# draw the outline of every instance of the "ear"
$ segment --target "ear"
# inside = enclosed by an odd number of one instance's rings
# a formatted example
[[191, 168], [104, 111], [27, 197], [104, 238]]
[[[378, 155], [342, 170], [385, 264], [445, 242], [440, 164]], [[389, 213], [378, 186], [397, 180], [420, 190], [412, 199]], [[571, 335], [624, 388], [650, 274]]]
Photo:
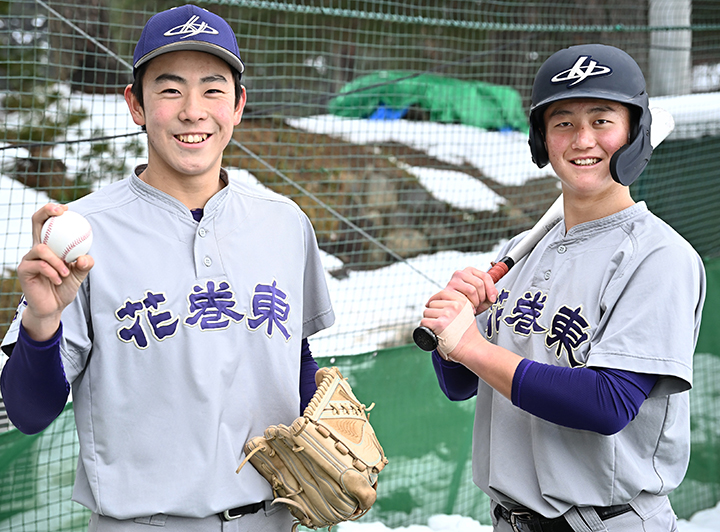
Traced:
[[241, 85], [241, 93], [242, 93], [237, 106], [234, 112], [234, 125], [237, 126], [241, 121], [243, 112], [246, 102], [246, 91], [245, 87]]
[[125, 99], [130, 111], [134, 123], [140, 126], [145, 126], [144, 110], [140, 104], [136, 97], [132, 92], [132, 85], [127, 85], [124, 91], [124, 95]]

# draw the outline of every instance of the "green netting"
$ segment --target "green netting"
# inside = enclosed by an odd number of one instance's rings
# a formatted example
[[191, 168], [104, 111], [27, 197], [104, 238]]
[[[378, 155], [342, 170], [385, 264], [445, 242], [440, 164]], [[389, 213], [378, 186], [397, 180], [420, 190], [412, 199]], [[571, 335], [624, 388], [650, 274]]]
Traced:
[[[370, 516], [393, 525], [422, 522], [429, 513], [454, 511], [486, 520], [485, 501], [469, 483], [466, 460], [472, 409], [469, 404], [453, 405], [441, 398], [426, 358], [407, 347], [425, 301], [457, 269], [471, 264], [486, 269], [499, 243], [532, 225], [559, 194], [552, 168], [539, 169], [531, 163], [524, 128], [533, 76], [544, 60], [557, 49], [572, 44], [600, 42], [621, 47], [633, 56], [646, 74], [651, 101], [671, 109], [679, 127], [656, 151], [645, 173], [633, 186], [633, 193], [686, 237], [706, 260], [717, 285], [719, 188], [716, 158], [720, 142], [720, 6], [716, 0], [685, 2], [461, 0], [455, 2], [326, 0], [232, 0], [199, 4], [224, 16], [236, 30], [246, 69], [248, 105], [222, 163], [235, 177], [270, 188], [295, 200], [312, 220], [325, 261], [331, 293], [338, 317], [335, 326], [313, 340], [313, 352], [324, 359], [339, 353], [336, 362], [358, 379], [357, 390], [379, 404], [374, 415], [392, 458], [377, 506]], [[96, 2], [0, 0], [0, 249], [3, 271], [0, 281], [0, 336], [6, 330], [21, 296], [14, 269], [30, 245], [29, 216], [48, 200], [66, 202], [121, 179], [146, 158], [146, 137], [129, 119], [122, 92], [130, 78], [133, 47], [147, 18], [175, 4], [167, 1], [100, 0]], [[71, 412], [67, 412], [38, 438], [24, 438], [14, 431], [0, 433], [0, 512], [3, 530], [83, 530], [86, 512], [68, 501], [76, 451]], [[686, 480], [672, 498], [682, 517], [720, 501], [718, 490], [718, 344], [713, 294], [708, 301], [696, 366], [693, 394], [693, 460]], [[405, 117], [397, 120], [367, 120], [381, 105]], [[447, 424], [443, 431], [458, 437], [445, 441], [428, 422], [432, 417]], [[382, 87], [382, 98], [348, 102], [347, 98], [365, 96]], [[415, 97], [395, 102], [387, 99], [407, 90], [408, 81]], [[342, 101], [358, 118], [333, 115]], [[0, 408], [0, 432], [7, 427]], [[437, 81], [454, 89], [444, 94]]]
[[0, 530], [24, 532], [86, 531], [90, 512], [70, 500], [77, 465], [78, 445], [72, 408], [69, 404], [57, 420], [39, 435], [27, 436], [14, 429], [0, 434]]
[[[376, 403], [370, 415], [374, 428], [390, 462], [381, 474], [377, 502], [362, 521], [380, 521], [391, 528], [426, 522], [430, 516], [440, 514], [460, 514], [489, 525], [489, 499], [472, 483], [470, 463], [474, 400], [454, 403], [447, 400], [439, 389], [429, 356], [414, 346], [403, 346], [365, 354], [343, 357], [319, 357], [320, 366], [337, 365], [349, 380], [361, 401]], [[51, 426], [39, 436], [25, 436], [14, 430], [0, 434], [0, 529], [25, 532], [45, 530], [86, 531], [89, 512], [69, 500], [75, 469], [77, 441], [70, 405]], [[714, 302], [720, 301], [720, 260], [707, 263], [709, 278], [708, 303], [694, 364], [694, 386], [691, 394], [692, 450], [688, 473], [679, 488], [670, 495], [677, 516], [686, 520], [698, 511], [715, 505], [720, 498], [720, 395], [717, 384], [720, 380], [720, 337], [715, 324], [720, 317]]]
[[648, 166], [642, 176], [632, 187], [634, 198], [645, 200], [653, 211], [670, 224], [695, 246], [697, 250], [706, 257], [717, 257], [720, 252], [720, 234], [715, 230], [709, 229], [720, 227], [720, 187], [714, 186], [718, 178], [717, 168], [710, 161], [710, 154], [715, 153], [720, 149], [720, 136], [705, 136], [698, 138], [674, 140], [660, 145], [653, 155]]
[[684, 482], [674, 494], [675, 500], [683, 504], [688, 513], [713, 506], [720, 498], [720, 382], [718, 373], [720, 369], [720, 330], [717, 326], [720, 321], [720, 307], [715, 304], [720, 296], [720, 260], [714, 260], [705, 264], [708, 277], [708, 294], [703, 313], [703, 321], [694, 359], [693, 388], [691, 395], [691, 462]]

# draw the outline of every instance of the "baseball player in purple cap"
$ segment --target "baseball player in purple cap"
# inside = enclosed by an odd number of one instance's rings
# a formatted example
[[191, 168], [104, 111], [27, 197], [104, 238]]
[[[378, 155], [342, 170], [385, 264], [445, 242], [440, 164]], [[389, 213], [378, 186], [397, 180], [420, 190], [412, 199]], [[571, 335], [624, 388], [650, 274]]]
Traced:
[[243, 457], [243, 444], [271, 424], [291, 424], [315, 392], [316, 365], [306, 339], [335, 321], [313, 228], [307, 216], [289, 199], [235, 182], [221, 167], [222, 154], [242, 116], [246, 95], [241, 79], [244, 69], [233, 30], [221, 17], [190, 4], [156, 14], [146, 24], [134, 53], [134, 82], [124, 93], [133, 120], [147, 131], [148, 161], [131, 175], [73, 203], [71, 208], [88, 218], [94, 233], [92, 252], [67, 265], [39, 241], [40, 227], [49, 217], [61, 214], [68, 207], [50, 204], [40, 209], [32, 218], [35, 243], [17, 269], [24, 294], [17, 315], [3, 342], [3, 350], [11, 355], [2, 373], [2, 393], [10, 419], [22, 432], [41, 432], [63, 410], [71, 387], [80, 449], [73, 499], [91, 510], [89, 531], [289, 531], [293, 520], [285, 505], [269, 506], [273, 497], [268, 482], [251, 467], [235, 473]]
[[[551, 164], [559, 178], [563, 193], [564, 218], [495, 285], [487, 273], [471, 267], [455, 273], [445, 289], [429, 299], [421, 324], [444, 339], [432, 357], [441, 388], [452, 401], [477, 397], [473, 445], [473, 480], [490, 497], [494, 529], [498, 532], [630, 532], [673, 532], [678, 526], [667, 495], [683, 480], [690, 456], [689, 390], [692, 384], [692, 361], [699, 330], [705, 293], [704, 263], [688, 242], [631, 196], [629, 186], [645, 169], [651, 154], [650, 133], [651, 117], [643, 73], [629, 54], [610, 46], [587, 44], [559, 50], [542, 65], [534, 81], [530, 117], [530, 152], [539, 167]], [[501, 248], [498, 257], [504, 257], [522, 235]]]

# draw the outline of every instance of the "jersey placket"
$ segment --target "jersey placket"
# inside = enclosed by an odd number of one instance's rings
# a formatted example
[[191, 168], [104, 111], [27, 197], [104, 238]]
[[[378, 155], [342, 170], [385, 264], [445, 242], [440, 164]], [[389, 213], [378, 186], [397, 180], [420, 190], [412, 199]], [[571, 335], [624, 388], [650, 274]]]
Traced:
[[196, 278], [224, 278], [225, 272], [222, 263], [221, 256], [216, 236], [213, 230], [211, 221], [203, 219], [200, 222], [196, 231], [193, 249], [196, 274]]

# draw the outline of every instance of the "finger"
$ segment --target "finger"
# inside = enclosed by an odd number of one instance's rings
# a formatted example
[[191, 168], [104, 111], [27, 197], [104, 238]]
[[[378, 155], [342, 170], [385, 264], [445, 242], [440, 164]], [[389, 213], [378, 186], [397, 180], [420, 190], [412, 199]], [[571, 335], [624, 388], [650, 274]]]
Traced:
[[78, 285], [82, 283], [94, 265], [94, 259], [89, 255], [82, 255], [75, 260], [70, 266], [71, 271], [78, 281]]
[[447, 299], [440, 297], [429, 301], [423, 312], [423, 317], [434, 319], [440, 319], [445, 318], [450, 320], [456, 316], [462, 309], [462, 308], [469, 300], [463, 296], [456, 293], [458, 299]]
[[41, 260], [57, 271], [60, 276], [66, 277], [70, 274], [69, 266], [60, 258], [45, 244], [38, 244], [34, 249], [36, 260]]
[[[54, 285], [61, 285], [64, 277], [53, 267], [46, 261], [39, 259], [29, 259], [25, 257], [18, 267], [17, 271], [22, 285], [22, 281], [26, 279], [31, 280], [39, 278], [44, 278]], [[26, 292], [26, 288], [22, 289]], [[65, 275], [69, 273], [68, 271]]]
[[450, 301], [449, 294], [449, 290], [444, 290], [435, 294], [429, 298], [425, 305], [427, 307], [435, 306], [436, 307], [438, 306], [439, 302], [443, 302]]
[[50, 282], [57, 286], [61, 286], [64, 280], [69, 274], [69, 272], [66, 268], [64, 271], [59, 271], [48, 263], [44, 261], [37, 261], [38, 266], [37, 267], [38, 274], [43, 276], [47, 278]]
[[475, 273], [471, 273], [467, 269], [462, 271], [456, 272], [451, 279], [446, 288], [452, 290], [462, 295], [472, 303], [473, 307], [477, 308], [485, 298], [485, 288], [481, 277]]
[[88, 272], [94, 265], [94, 260], [92, 256], [88, 255], [82, 255], [78, 257], [74, 263], [74, 266], [81, 271]]
[[485, 296], [482, 303], [489, 303], [491, 304], [496, 302], [499, 292], [492, 277], [488, 272], [484, 271], [478, 271], [477, 276], [482, 280], [485, 293]]
[[498, 293], [492, 278], [487, 272], [470, 267], [456, 273], [451, 280], [448, 287], [461, 293], [470, 300], [474, 307], [476, 313], [483, 311], [491, 304], [496, 301]]
[[52, 216], [58, 216], [65, 212], [68, 208], [67, 206], [55, 203], [48, 203], [33, 214], [31, 219], [32, 223], [32, 232], [34, 245], [42, 242], [41, 235], [42, 227], [46, 220]]
[[55, 270], [58, 275], [65, 277], [70, 274], [67, 264], [54, 253], [47, 245], [41, 244], [36, 244], [23, 258], [21, 264], [26, 263], [31, 264], [37, 262], [42, 262], [46, 264], [51, 268]]
[[442, 330], [458, 313], [457, 307], [452, 307], [445, 305], [440, 306], [434, 306], [428, 307], [424, 310], [421, 325], [425, 326], [434, 330]]
[[423, 313], [423, 318], [431, 319], [435, 319], [439, 318], [442, 314], [443, 312], [441, 308], [438, 308], [426, 307]]
[[426, 326], [436, 332], [440, 332], [462, 313], [464, 309], [469, 303], [468, 299], [454, 292], [454, 299], [437, 299], [430, 301], [423, 313], [422, 325]]

